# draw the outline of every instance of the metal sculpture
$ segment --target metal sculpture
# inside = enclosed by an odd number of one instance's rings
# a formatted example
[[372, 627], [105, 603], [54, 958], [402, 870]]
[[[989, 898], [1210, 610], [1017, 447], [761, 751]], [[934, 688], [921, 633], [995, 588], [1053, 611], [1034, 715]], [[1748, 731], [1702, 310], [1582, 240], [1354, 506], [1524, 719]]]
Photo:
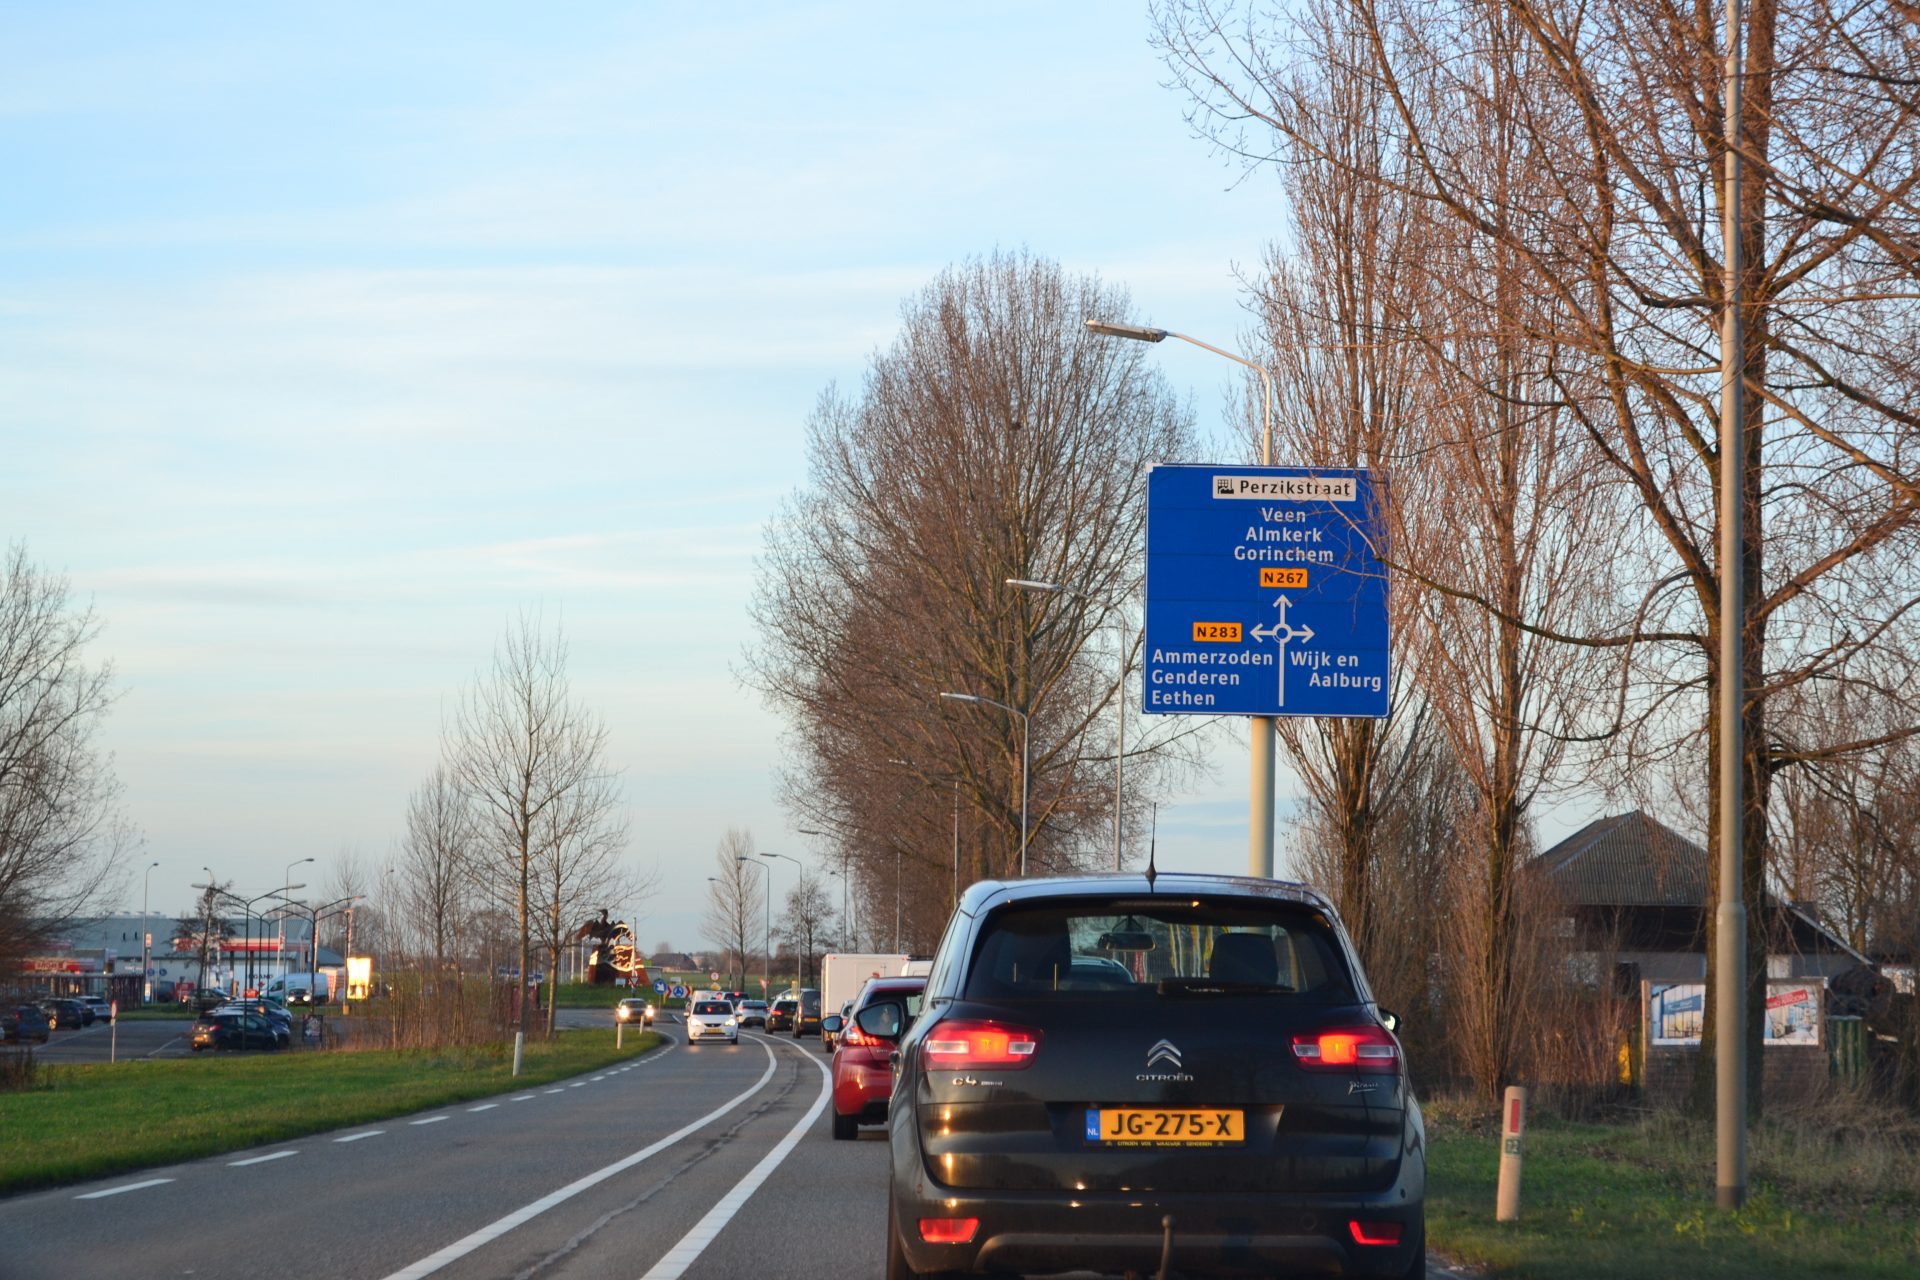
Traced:
[[648, 985], [647, 972], [638, 952], [633, 931], [628, 923], [610, 921], [608, 909], [601, 908], [597, 919], [581, 924], [574, 936], [576, 941], [593, 940], [595, 945], [590, 953], [586, 978], [590, 985], [603, 986], [614, 985], [619, 978], [624, 978], [628, 986], [638, 987]]

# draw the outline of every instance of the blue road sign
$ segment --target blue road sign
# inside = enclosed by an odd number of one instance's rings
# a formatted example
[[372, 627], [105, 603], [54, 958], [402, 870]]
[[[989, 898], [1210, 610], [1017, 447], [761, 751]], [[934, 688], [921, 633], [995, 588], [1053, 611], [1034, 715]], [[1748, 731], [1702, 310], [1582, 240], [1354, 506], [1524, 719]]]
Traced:
[[675, 984], [671, 989], [670, 993], [672, 998], [685, 999], [688, 994], [688, 988], [680, 984]]
[[1376, 484], [1365, 469], [1185, 465], [1156, 465], [1148, 476], [1144, 712], [1162, 714], [1382, 717], [1387, 713], [1389, 646], [1386, 570], [1377, 557], [1385, 545]]
[[669, 989], [669, 983], [664, 979], [655, 979], [652, 984], [653, 988], [657, 994], [666, 994]]

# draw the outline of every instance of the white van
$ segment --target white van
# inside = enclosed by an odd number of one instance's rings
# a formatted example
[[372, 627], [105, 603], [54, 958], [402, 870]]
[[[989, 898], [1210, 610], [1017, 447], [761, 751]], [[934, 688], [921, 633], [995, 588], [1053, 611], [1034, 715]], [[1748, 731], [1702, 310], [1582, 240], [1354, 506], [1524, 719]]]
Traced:
[[262, 990], [262, 996], [289, 1006], [313, 1004], [325, 1004], [329, 1002], [329, 980], [327, 974], [301, 972], [274, 977]]

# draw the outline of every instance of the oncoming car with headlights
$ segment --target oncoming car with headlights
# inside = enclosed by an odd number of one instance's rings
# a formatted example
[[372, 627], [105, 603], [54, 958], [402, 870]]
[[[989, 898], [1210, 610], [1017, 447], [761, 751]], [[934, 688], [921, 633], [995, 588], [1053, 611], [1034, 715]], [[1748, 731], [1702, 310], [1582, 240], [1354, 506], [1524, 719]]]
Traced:
[[1424, 1130], [1390, 1014], [1380, 1011], [1332, 906], [1306, 886], [1247, 878], [1166, 874], [976, 883], [963, 897], [940, 944], [918, 1016], [898, 1039], [899, 1072], [887, 1121], [891, 1163], [886, 1251], [888, 1280], [959, 1273], [1153, 1273], [1162, 1263], [1178, 1274], [1292, 1274], [1418, 1277], [1424, 1274]]
[[615, 1012], [617, 1022], [652, 1027], [656, 1012], [655, 1007], [651, 1002], [637, 998], [624, 998], [618, 1002]]
[[722, 999], [698, 1000], [692, 1003], [686, 1017], [688, 1044], [717, 1039], [738, 1043], [738, 1024], [732, 1004]]

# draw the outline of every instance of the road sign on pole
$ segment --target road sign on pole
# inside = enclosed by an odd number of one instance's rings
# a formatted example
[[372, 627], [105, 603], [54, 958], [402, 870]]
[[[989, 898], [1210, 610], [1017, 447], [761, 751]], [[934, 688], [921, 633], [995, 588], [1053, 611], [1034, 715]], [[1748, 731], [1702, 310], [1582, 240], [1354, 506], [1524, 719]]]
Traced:
[[1148, 713], [1267, 716], [1380, 717], [1387, 715], [1389, 646], [1384, 530], [1376, 484], [1366, 469], [1181, 465], [1158, 465], [1149, 472], [1143, 710]]

